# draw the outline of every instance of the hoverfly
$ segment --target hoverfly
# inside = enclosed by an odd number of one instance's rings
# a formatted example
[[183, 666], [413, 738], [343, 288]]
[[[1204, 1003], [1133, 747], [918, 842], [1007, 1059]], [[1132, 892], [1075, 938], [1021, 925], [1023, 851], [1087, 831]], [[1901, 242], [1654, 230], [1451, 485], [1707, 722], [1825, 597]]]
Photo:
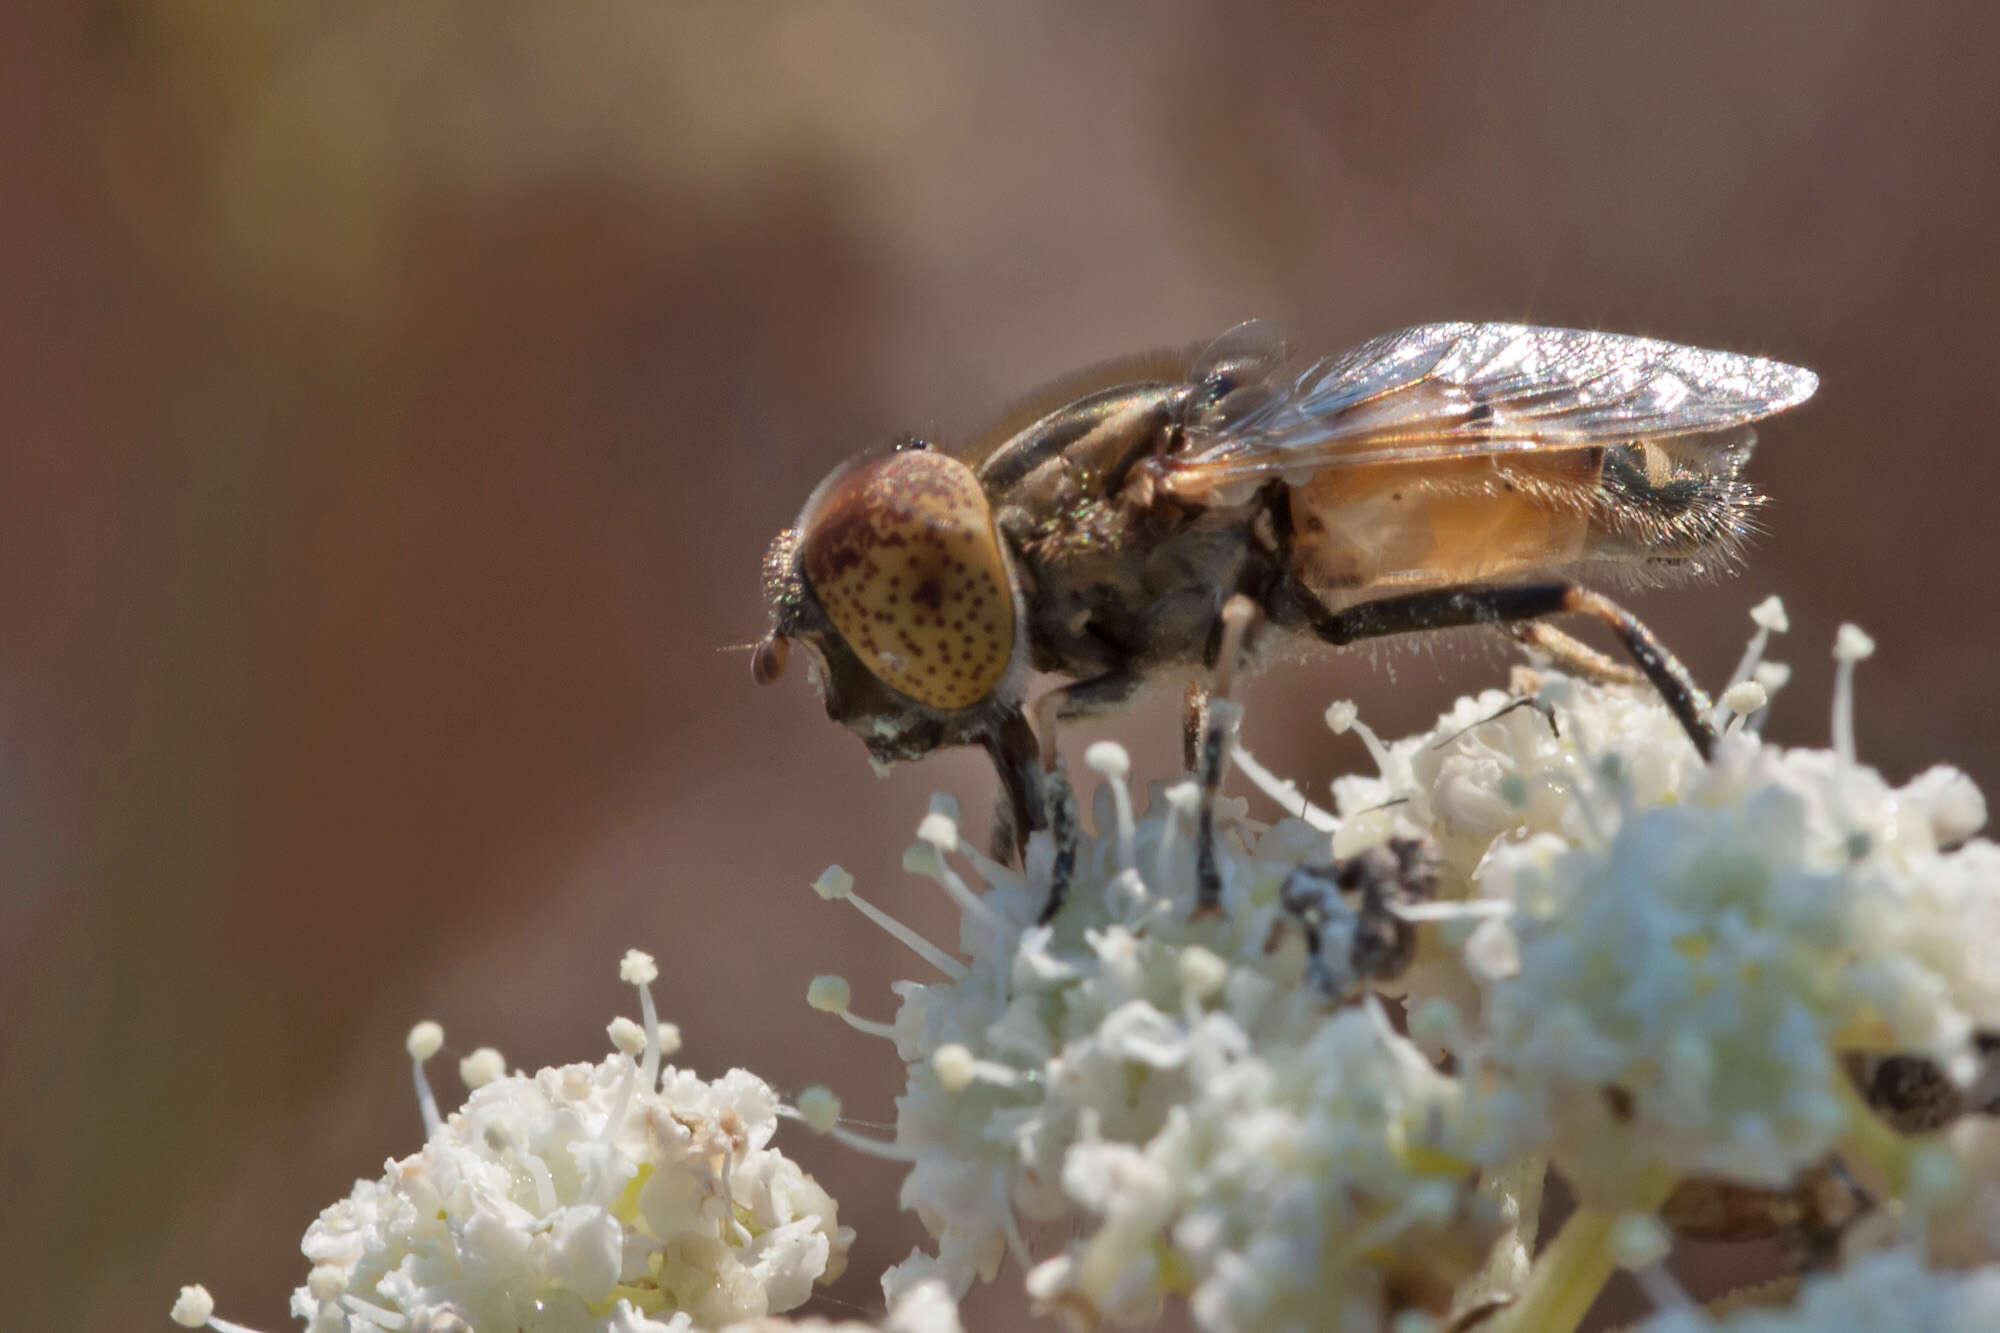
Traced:
[[[1163, 675], [1214, 686], [1275, 641], [1308, 638], [1339, 646], [1388, 635], [1481, 624], [1505, 626], [1583, 671], [1624, 671], [1539, 621], [1569, 612], [1608, 623], [1706, 757], [1714, 742], [1705, 698], [1682, 667], [1634, 617], [1578, 580], [1651, 582], [1730, 566], [1750, 532], [1759, 496], [1738, 477], [1755, 440], [1749, 424], [1805, 401], [1818, 385], [1812, 372], [1774, 361], [1626, 335], [1492, 323], [1442, 323], [1409, 328], [1295, 370], [1265, 324], [1233, 328], [1189, 358], [1125, 361], [1046, 395], [962, 457], [911, 439], [838, 466], [769, 548], [762, 575], [772, 626], [752, 658], [759, 683], [779, 677], [792, 644], [802, 647], [829, 716], [859, 733], [877, 765], [918, 758], [944, 746], [981, 745], [996, 764], [1016, 855], [1032, 830], [1052, 828], [1058, 845], [1052, 915], [1066, 879], [1065, 827], [1053, 733], [1056, 721], [1114, 708]], [[1195, 760], [1204, 786], [1199, 907], [1217, 906], [1211, 810], [1224, 744], [1210, 727]], [[1064, 678], [1030, 709], [1025, 696], [1033, 671]]]

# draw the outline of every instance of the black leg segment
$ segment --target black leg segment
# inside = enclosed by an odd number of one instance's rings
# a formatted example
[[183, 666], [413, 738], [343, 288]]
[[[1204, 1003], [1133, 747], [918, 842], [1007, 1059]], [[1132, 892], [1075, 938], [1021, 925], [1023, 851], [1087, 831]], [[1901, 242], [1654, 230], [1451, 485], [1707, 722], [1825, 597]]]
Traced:
[[1289, 590], [1292, 605], [1315, 634], [1331, 644], [1344, 645], [1379, 637], [1428, 630], [1529, 621], [1566, 613], [1591, 615], [1610, 627], [1678, 720], [1704, 759], [1711, 758], [1717, 735], [1707, 719], [1708, 701], [1684, 667], [1637, 618], [1600, 594], [1564, 581], [1530, 585], [1439, 589], [1366, 602], [1336, 611], [1327, 610], [1310, 591], [1296, 585]]
[[993, 845], [995, 857], [1005, 863], [1023, 864], [1029, 834], [1048, 826], [1039, 744], [1033, 730], [1023, 712], [1008, 712], [997, 729], [985, 736], [984, 744], [998, 774], [1004, 816], [996, 812]]

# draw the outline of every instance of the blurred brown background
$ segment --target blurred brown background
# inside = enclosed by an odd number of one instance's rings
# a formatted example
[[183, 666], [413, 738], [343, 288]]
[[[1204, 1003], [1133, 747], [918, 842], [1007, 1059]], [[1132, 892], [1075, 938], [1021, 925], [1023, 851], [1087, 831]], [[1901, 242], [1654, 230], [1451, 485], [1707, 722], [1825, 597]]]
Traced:
[[[744, 1063], [788, 1090], [827, 1081], [858, 1116], [888, 1119], [898, 1071], [889, 1051], [803, 1005], [814, 972], [847, 972], [863, 1012], [886, 1017], [889, 981], [920, 966], [805, 883], [838, 860], [876, 900], [943, 937], [945, 905], [895, 867], [933, 787], [985, 811], [990, 780], [978, 759], [941, 758], [878, 783], [798, 678], [758, 692], [736, 644], [762, 630], [755, 571], [765, 543], [834, 461], [901, 428], [957, 439], [1038, 382], [1108, 355], [1197, 339], [1258, 314], [1320, 351], [1427, 318], [1509, 318], [1630, 330], [1800, 360], [1825, 376], [1817, 403], [1771, 428], [1754, 473], [1778, 500], [1747, 578], [1641, 598], [1640, 610], [1712, 682], [1735, 660], [1756, 598], [1781, 591], [1796, 623], [1774, 733], [1824, 744], [1832, 630], [1852, 618], [1880, 639], [1859, 689], [1862, 749], [1897, 780], [1939, 758], [2000, 779], [2000, 717], [1990, 708], [2000, 497], [1993, 382], [2000, 355], [2000, 12], [1983, 5], [1792, 3], [1073, 6], [333, 4], [100, 0], [0, 16], [0, 293], [0, 983], [8, 1322], [23, 1328], [163, 1328], [175, 1285], [204, 1280], [229, 1316], [278, 1329], [308, 1220], [419, 1135], [400, 1042], [413, 1019], [441, 1019], [456, 1053], [491, 1042], [522, 1066], [596, 1056], [608, 1018], [635, 1008], [614, 969], [628, 945], [660, 956], [659, 998], [704, 1072]], [[1276, 671], [1251, 691], [1252, 748], [1317, 788], [1362, 754], [1298, 719], [1343, 696], [1391, 733], [1424, 723], [1461, 685], [1500, 677], [1504, 656], [1452, 648]], [[841, 1299], [871, 1305], [876, 1274], [919, 1239], [879, 1164], [790, 1135], [862, 1234]], [[1170, 701], [1102, 726], [1157, 772], [1174, 752]], [[1012, 1298], [984, 1294], [973, 1327], [1006, 1327]]]

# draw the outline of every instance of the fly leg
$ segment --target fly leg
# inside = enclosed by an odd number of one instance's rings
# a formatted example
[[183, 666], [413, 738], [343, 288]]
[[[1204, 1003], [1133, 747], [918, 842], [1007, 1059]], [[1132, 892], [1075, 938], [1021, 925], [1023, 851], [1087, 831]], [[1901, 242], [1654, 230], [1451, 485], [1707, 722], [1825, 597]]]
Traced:
[[1037, 782], [1045, 793], [1046, 821], [1034, 826], [1049, 828], [1055, 846], [1049, 895], [1037, 924], [1045, 924], [1054, 918], [1065, 900], [1074, 871], [1078, 852], [1079, 820], [1076, 797], [1058, 752], [1056, 722], [1110, 710], [1128, 701], [1140, 686], [1139, 676], [1127, 671], [1115, 671], [1048, 691], [1036, 702], [1033, 734], [1038, 737]]
[[1191, 681], [1185, 689], [1182, 728], [1183, 752], [1183, 767], [1191, 773], [1199, 763], [1201, 751], [1201, 741], [1208, 725], [1210, 698], [1208, 686]]
[[1544, 621], [1529, 621], [1508, 625], [1504, 632], [1523, 647], [1547, 657], [1557, 668], [1568, 674], [1597, 683], [1632, 686], [1647, 683], [1643, 672], [1617, 662]]
[[995, 802], [995, 815], [990, 842], [994, 858], [1004, 864], [1025, 864], [1025, 853], [1030, 833], [1048, 827], [1040, 748], [1033, 728], [1023, 713], [1017, 710], [1006, 713], [998, 727], [984, 737], [984, 746], [995, 767], [1000, 785]]
[[1605, 623], [1618, 635], [1635, 662], [1676, 717], [1704, 760], [1711, 757], [1718, 737], [1707, 719], [1710, 703], [1685, 668], [1638, 619], [1602, 595], [1571, 583], [1561, 582], [1515, 586], [1439, 589], [1361, 603], [1335, 612], [1325, 607], [1310, 591], [1294, 582], [1286, 590], [1294, 607], [1314, 633], [1330, 644], [1341, 645], [1402, 633], [1485, 624], [1513, 624], [1565, 613], [1588, 614]]
[[1228, 696], [1235, 671], [1239, 665], [1248, 636], [1263, 614], [1254, 600], [1239, 593], [1232, 596], [1221, 609], [1221, 631], [1212, 690], [1203, 701], [1196, 770], [1200, 790], [1196, 846], [1197, 897], [1194, 911], [1197, 916], [1220, 912], [1222, 885], [1215, 849], [1215, 803], [1226, 768], [1230, 745], [1241, 710]]

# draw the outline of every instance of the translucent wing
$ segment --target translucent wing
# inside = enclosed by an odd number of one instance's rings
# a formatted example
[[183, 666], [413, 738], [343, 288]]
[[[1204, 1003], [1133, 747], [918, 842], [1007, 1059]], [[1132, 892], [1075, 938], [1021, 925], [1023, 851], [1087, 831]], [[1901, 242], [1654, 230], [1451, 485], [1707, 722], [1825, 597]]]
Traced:
[[[1188, 422], [1188, 446], [1171, 463], [1167, 485], [1181, 492], [1278, 475], [1296, 483], [1326, 468], [1526, 453], [1648, 440], [1677, 440], [1692, 454], [1704, 447], [1695, 437], [1711, 436], [1732, 469], [1746, 452], [1750, 434], [1737, 428], [1805, 401], [1818, 386], [1812, 372], [1774, 361], [1627, 335], [1493, 323], [1446, 323], [1420, 326], [1384, 336], [1288, 377], [1272, 373], [1257, 383], [1223, 381]], [[1216, 344], [1244, 362], [1234, 345], [1244, 331], [1235, 329]]]

